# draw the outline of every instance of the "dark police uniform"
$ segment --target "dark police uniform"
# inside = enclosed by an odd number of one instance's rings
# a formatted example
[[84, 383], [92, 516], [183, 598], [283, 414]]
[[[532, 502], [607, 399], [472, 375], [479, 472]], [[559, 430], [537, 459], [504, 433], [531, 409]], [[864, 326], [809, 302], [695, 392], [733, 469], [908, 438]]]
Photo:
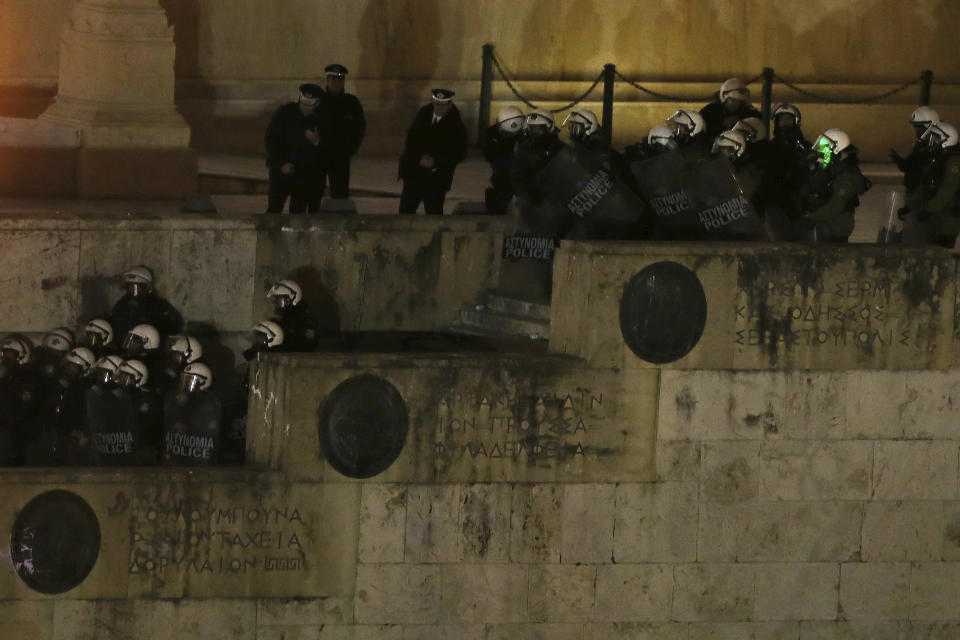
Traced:
[[283, 351], [302, 352], [311, 352], [315, 350], [319, 342], [319, 324], [316, 318], [312, 313], [305, 301], [301, 300], [298, 304], [282, 309], [277, 310], [277, 316], [274, 320], [282, 327], [284, 335]]
[[[356, 96], [345, 92], [335, 93], [325, 90], [321, 94], [315, 117], [319, 128], [320, 139], [319, 152], [320, 157], [317, 188], [319, 201], [324, 193], [328, 176], [332, 198], [349, 198], [350, 164], [351, 158], [358, 150], [365, 134], [366, 126], [364, 113], [360, 102]], [[347, 75], [348, 70], [338, 63], [325, 67], [326, 74], [342, 77]]]
[[149, 324], [156, 327], [161, 336], [161, 340], [167, 337], [181, 332], [183, 324], [182, 316], [167, 300], [156, 294], [155, 290], [151, 290], [139, 297], [126, 294], [114, 305], [110, 320], [114, 330], [115, 339], [122, 340], [128, 331], [139, 324]]
[[856, 148], [851, 146], [846, 149], [826, 167], [819, 167], [812, 172], [801, 191], [801, 208], [804, 212], [804, 219], [814, 225], [817, 242], [846, 242], [854, 227], [854, 213], [860, 202], [859, 196], [870, 188], [871, 184], [862, 174], [859, 168]]
[[[288, 196], [290, 200], [290, 213], [299, 213], [315, 211], [319, 203], [319, 153], [317, 147], [307, 139], [307, 130], [317, 130], [318, 123], [314, 114], [304, 116], [297, 101], [278, 107], [270, 122], [265, 135], [265, 142], [269, 172], [268, 213], [281, 213]], [[316, 84], [305, 84], [300, 87], [301, 99], [319, 100], [323, 90]], [[296, 166], [293, 174], [284, 174], [281, 168], [287, 162]]]
[[504, 133], [499, 124], [495, 124], [488, 128], [483, 143], [483, 154], [491, 168], [490, 185], [485, 191], [485, 202], [488, 214], [505, 214], [514, 191], [510, 176], [516, 147], [521, 135]]
[[[403, 214], [414, 214], [422, 200], [426, 214], [442, 215], [445, 196], [451, 187], [456, 166], [465, 159], [467, 148], [467, 132], [456, 106], [452, 105], [448, 112], [434, 124], [433, 104], [427, 104], [418, 111], [407, 133], [404, 150], [400, 159], [398, 176], [403, 182], [399, 212]], [[450, 102], [455, 92], [442, 89], [434, 89], [433, 94], [435, 101]], [[423, 155], [432, 156], [435, 165], [429, 169], [419, 165]]]
[[762, 114], [748, 102], [742, 102], [735, 113], [729, 113], [721, 101], [717, 91], [713, 100], [701, 109], [700, 114], [704, 117], [706, 128], [704, 135], [711, 141], [723, 132], [732, 129], [737, 122], [745, 118], [753, 117], [760, 118]]

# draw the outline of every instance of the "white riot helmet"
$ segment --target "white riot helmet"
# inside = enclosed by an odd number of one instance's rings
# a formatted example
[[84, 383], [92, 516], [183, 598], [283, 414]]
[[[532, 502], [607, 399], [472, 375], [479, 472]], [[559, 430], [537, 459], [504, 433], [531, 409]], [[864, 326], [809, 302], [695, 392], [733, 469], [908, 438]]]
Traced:
[[172, 363], [178, 367], [194, 362], [202, 357], [203, 352], [201, 344], [196, 338], [186, 335], [174, 336], [168, 349], [168, 353]]
[[911, 115], [910, 123], [914, 130], [916, 139], [919, 139], [931, 124], [940, 122], [940, 117], [937, 111], [928, 106], [924, 105], [915, 109]]
[[517, 106], [510, 105], [500, 109], [497, 116], [497, 123], [500, 131], [505, 134], [510, 135], [517, 135], [522, 132], [524, 127], [525, 117], [521, 110]]
[[277, 323], [271, 320], [265, 320], [258, 323], [253, 329], [256, 341], [268, 348], [273, 348], [282, 345], [284, 341], [284, 332], [281, 326]]
[[21, 365], [30, 361], [32, 351], [31, 346], [26, 339], [16, 336], [6, 336], [0, 343], [0, 354], [3, 360]]
[[722, 153], [732, 159], [741, 157], [744, 152], [746, 145], [746, 138], [739, 132], [735, 130], [730, 130], [722, 133], [715, 139], [712, 149], [712, 153], [717, 154]]
[[589, 110], [573, 110], [567, 117], [564, 122], [564, 126], [569, 128], [570, 135], [571, 139], [578, 140], [583, 140], [598, 131], [600, 127], [598, 118], [595, 113]]
[[784, 103], [777, 106], [774, 110], [772, 116], [774, 123], [776, 123], [778, 116], [788, 115], [794, 118], [796, 126], [800, 126], [802, 117], [800, 110], [794, 105], [788, 103]]
[[68, 372], [69, 377], [78, 378], [89, 372], [96, 360], [95, 354], [89, 349], [85, 347], [78, 347], [73, 349], [65, 355], [61, 362], [61, 367]]
[[139, 324], [129, 330], [124, 338], [121, 348], [124, 352], [132, 355], [145, 351], [150, 351], [159, 349], [160, 345], [160, 338], [158, 330], [153, 326], [149, 324]]
[[525, 130], [529, 131], [535, 129], [540, 129], [542, 133], [548, 133], [555, 128], [555, 120], [553, 114], [546, 110], [538, 109], [531, 112], [526, 116], [524, 126]]
[[142, 361], [136, 359], [132, 359], [124, 362], [119, 366], [115, 374], [116, 380], [119, 385], [124, 387], [141, 388], [145, 385], [149, 378], [148, 370], [146, 366]]
[[659, 145], [671, 150], [677, 149], [677, 145], [674, 134], [674, 130], [670, 127], [664, 124], [659, 124], [652, 127], [647, 137], [647, 141], [649, 145]]
[[276, 283], [271, 287], [266, 296], [268, 300], [272, 300], [277, 308], [283, 309], [298, 305], [302, 299], [302, 291], [300, 286], [292, 280], [286, 279]]
[[151, 290], [154, 284], [154, 277], [152, 271], [147, 267], [143, 265], [139, 265], [130, 269], [122, 274], [121, 277], [129, 295], [136, 296], [142, 295]]
[[44, 337], [42, 343], [45, 348], [55, 351], [66, 353], [73, 347], [74, 341], [74, 335], [72, 331], [65, 327], [58, 327], [48, 332]]
[[944, 122], [939, 122], [930, 124], [919, 139], [932, 147], [946, 148], [958, 144], [957, 130], [954, 126]]
[[84, 327], [84, 333], [87, 339], [87, 343], [95, 348], [113, 343], [114, 333], [113, 328], [110, 322], [104, 318], [94, 318], [87, 323]]
[[833, 157], [848, 148], [851, 144], [849, 136], [842, 130], [833, 128], [825, 131], [818, 137], [814, 143], [813, 147], [820, 157], [818, 159], [821, 165], [825, 167], [832, 161]]
[[97, 382], [101, 384], [107, 384], [113, 381], [115, 375], [123, 361], [121, 357], [112, 355], [103, 357], [96, 361], [90, 370], [90, 376]]
[[749, 143], [761, 141], [766, 139], [766, 130], [761, 119], [754, 117], [748, 117], [737, 122], [733, 130], [741, 133]]
[[694, 137], [702, 133], [706, 127], [704, 118], [699, 112], [692, 110], [680, 109], [666, 121], [674, 126], [674, 134], [676, 139], [681, 142]]
[[180, 375], [179, 382], [180, 391], [193, 392], [209, 389], [212, 384], [213, 376], [209, 367], [205, 364], [201, 362], [195, 362], [186, 366]]
[[64, 356], [64, 362], [70, 363], [78, 366], [84, 373], [92, 367], [96, 361], [96, 357], [92, 350], [85, 347], [76, 347]]
[[733, 98], [739, 101], [745, 102], [749, 102], [750, 98], [750, 92], [746, 84], [740, 78], [731, 78], [722, 83], [719, 93], [719, 99], [722, 104], [728, 98]]

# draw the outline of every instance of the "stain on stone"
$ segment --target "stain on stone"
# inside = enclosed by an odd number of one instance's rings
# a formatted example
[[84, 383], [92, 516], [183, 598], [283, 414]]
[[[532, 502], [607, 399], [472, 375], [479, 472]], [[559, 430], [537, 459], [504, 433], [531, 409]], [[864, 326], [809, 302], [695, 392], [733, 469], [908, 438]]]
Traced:
[[118, 492], [113, 506], [108, 508], [108, 515], [114, 516], [125, 512], [128, 505], [128, 501], [124, 492]]
[[463, 504], [465, 514], [462, 526], [463, 534], [469, 545], [479, 558], [483, 558], [487, 554], [492, 536], [491, 525], [492, 517], [489, 503], [475, 492], [470, 492], [464, 497]]
[[956, 513], [948, 523], [946, 529], [946, 537], [949, 542], [956, 546], [960, 547], [960, 513]]
[[675, 398], [675, 404], [678, 411], [684, 420], [688, 422], [691, 420], [697, 404], [697, 400], [694, 396], [690, 387], [684, 386], [679, 394]]
[[758, 414], [746, 414], [743, 419], [743, 423], [747, 426], [752, 428], [757, 427], [762, 427], [765, 433], [770, 434], [774, 434], [779, 432], [779, 427], [772, 403], [768, 403], [766, 410]]
[[41, 281], [41, 289], [45, 291], [59, 287], [64, 285], [68, 283], [69, 279], [65, 276], [62, 276], [54, 278], [43, 278]]

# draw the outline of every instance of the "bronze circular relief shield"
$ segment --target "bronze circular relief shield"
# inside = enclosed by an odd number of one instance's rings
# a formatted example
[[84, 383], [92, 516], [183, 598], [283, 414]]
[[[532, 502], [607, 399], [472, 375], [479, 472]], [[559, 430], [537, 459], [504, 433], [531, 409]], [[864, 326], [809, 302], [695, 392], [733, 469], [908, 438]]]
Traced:
[[662, 261], [650, 265], [634, 275], [625, 286], [620, 306], [620, 326], [623, 337], [631, 351], [644, 360], [656, 364], [662, 364], [672, 362], [684, 356], [694, 348], [702, 336], [707, 316], [707, 302], [703, 288], [697, 275], [687, 267], [671, 261]]
[[322, 455], [334, 469], [346, 476], [356, 478], [368, 478], [383, 472], [398, 458], [404, 446], [408, 430], [408, 410], [399, 391], [388, 380], [372, 375], [365, 374], [348, 378], [332, 390], [321, 406], [319, 421], [319, 438]]
[[74, 493], [63, 490], [53, 490], [38, 495], [25, 506], [15, 520], [10, 540], [11, 560], [15, 570], [23, 582], [36, 591], [46, 594], [63, 593], [81, 584], [94, 568], [100, 551], [101, 535], [98, 519], [94, 511], [84, 499]]

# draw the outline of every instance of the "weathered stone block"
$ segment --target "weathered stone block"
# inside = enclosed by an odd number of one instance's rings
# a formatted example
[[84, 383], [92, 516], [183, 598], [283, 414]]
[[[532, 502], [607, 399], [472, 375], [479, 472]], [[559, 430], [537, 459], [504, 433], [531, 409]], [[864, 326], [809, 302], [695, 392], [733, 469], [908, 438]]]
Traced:
[[916, 560], [938, 560], [943, 556], [944, 534], [943, 509], [942, 503], [934, 501], [898, 502], [876, 502], [866, 502], [862, 538], [862, 560], [866, 562]]
[[45, 331], [60, 325], [73, 326], [79, 315], [79, 300], [77, 284], [77, 267], [80, 251], [80, 239], [78, 234], [67, 231], [37, 231], [9, 231], [4, 233], [4, 250], [0, 256], [0, 273], [4, 273], [4, 292], [0, 299], [0, 312], [5, 332]]
[[960, 560], [960, 504], [953, 502], [947, 502], [943, 504], [943, 534], [942, 547], [944, 560]]
[[380, 565], [358, 565], [355, 604], [355, 619], [358, 624], [402, 623], [425, 624], [438, 622], [440, 618], [440, 565], [384, 564]]
[[846, 373], [846, 406], [845, 437], [864, 439], [900, 438], [904, 436], [903, 407], [907, 401], [908, 393], [906, 381], [912, 372], [905, 373], [897, 371], [851, 371]]
[[379, 563], [402, 562], [404, 558], [404, 546], [406, 526], [407, 500], [407, 485], [364, 484], [361, 493], [361, 505], [359, 531], [358, 554], [359, 561], [365, 563]]
[[597, 566], [596, 593], [596, 604], [590, 619], [598, 621], [621, 622], [665, 621], [671, 619], [670, 614], [675, 584], [673, 568], [669, 565], [653, 564], [624, 565], [608, 565]]
[[683, 621], [747, 621], [753, 616], [755, 601], [755, 566], [748, 564], [684, 564], [676, 567], [675, 572], [676, 583], [673, 602], [673, 619]]
[[601, 623], [585, 624], [583, 638], [600, 638], [612, 640], [688, 640], [687, 625], [682, 623], [613, 622], [615, 623]]
[[905, 438], [956, 440], [960, 439], [960, 434], [957, 430], [957, 423], [960, 416], [960, 396], [957, 389], [960, 382], [960, 371], [952, 369], [947, 371], [913, 371], [905, 374], [906, 398], [901, 406], [900, 414]]
[[799, 633], [799, 622], [770, 622], [739, 622], [717, 623], [713, 622], [699, 623], [690, 623], [689, 628], [689, 640], [796, 640]]
[[698, 534], [698, 560], [711, 562], [735, 561], [744, 562], [840, 562], [860, 559], [861, 504], [849, 502], [766, 502], [762, 503], [720, 504], [701, 504]]
[[658, 437], [667, 440], [701, 440], [756, 439], [777, 433], [782, 426], [785, 407], [785, 381], [782, 373], [772, 373], [715, 371], [666, 371], [662, 372], [658, 422], [659, 428]]
[[527, 618], [528, 568], [522, 565], [460, 564], [458, 565], [440, 565], [440, 609], [441, 619], [446, 622], [480, 622], [499, 623], [524, 622]]
[[899, 636], [901, 640], [907, 638], [921, 640], [952, 640], [960, 636], [960, 623], [949, 622], [901, 621], [899, 625], [901, 635]]
[[408, 562], [458, 562], [461, 556], [459, 519], [460, 503], [460, 485], [410, 485], [407, 491], [407, 509], [404, 560]]
[[564, 490], [562, 485], [538, 484], [518, 484], [513, 487], [512, 504], [510, 558], [512, 562], [561, 562], [561, 545], [563, 501]]
[[847, 415], [847, 380], [859, 372], [834, 372], [788, 371], [785, 374], [785, 409], [782, 427], [777, 434], [767, 434], [771, 438], [800, 439], [835, 439], [844, 437]]
[[833, 563], [824, 564], [765, 563], [756, 565], [756, 600], [754, 618], [760, 620], [833, 620], [837, 614], [839, 575], [839, 566]]
[[904, 619], [908, 617], [910, 601], [910, 565], [905, 563], [870, 563], [844, 563], [840, 565], [840, 585], [839, 594], [840, 610], [843, 618], [851, 620], [885, 620]]
[[960, 563], [943, 562], [941, 563], [917, 563], [913, 565], [910, 589], [910, 619], [915, 620], [953, 620], [960, 608]]
[[475, 484], [462, 486], [460, 494], [460, 507], [459, 520], [461, 556], [463, 562], [488, 562], [501, 563], [509, 561], [511, 508], [512, 487], [505, 484]]
[[703, 467], [700, 485], [700, 500], [708, 502], [735, 502], [756, 500], [758, 495], [759, 471], [758, 467], [759, 461], [760, 442], [754, 441], [714, 441], [703, 444]]
[[580, 640], [582, 636], [582, 625], [566, 623], [564, 624], [496, 624], [487, 626], [485, 640]]
[[529, 567], [528, 607], [530, 620], [537, 622], [582, 622], [591, 618], [595, 600], [595, 590], [597, 586], [597, 567], [592, 565], [535, 565]]
[[876, 443], [875, 462], [873, 477], [873, 497], [883, 500], [915, 500], [956, 499], [958, 495], [958, 457], [960, 446], [956, 441], [884, 441]]
[[701, 447], [699, 443], [687, 441], [680, 441], [658, 440], [656, 454], [657, 481], [662, 482], [674, 481], [678, 482], [689, 481], [698, 481], [701, 473]]
[[689, 562], [695, 560], [697, 547], [696, 535], [698, 514], [697, 499], [697, 485], [693, 483], [671, 483], [634, 484], [620, 484], [616, 491], [616, 522], [613, 551], [616, 562]]
[[780, 441], [764, 443], [760, 449], [759, 460], [760, 500], [859, 500], [869, 499], [871, 474], [873, 463], [873, 443], [860, 441]]
[[331, 597], [333, 598], [285, 599], [270, 598], [257, 600], [257, 622], [260, 627], [271, 626], [281, 626], [340, 625], [347, 624], [352, 621], [353, 603], [352, 597]]
[[565, 485], [562, 510], [561, 563], [599, 563], [608, 561], [613, 554], [614, 519], [615, 513], [615, 489], [613, 485], [581, 485]]
[[333, 482], [353, 482], [333, 469], [322, 456], [317, 443], [318, 409], [335, 386], [356, 375], [375, 375], [392, 384], [404, 401], [409, 427], [405, 445], [393, 465], [367, 482], [589, 482], [643, 481], [654, 479], [656, 395], [658, 375], [655, 371], [602, 371], [583, 368], [583, 364], [563, 358], [366, 355], [353, 356], [280, 354], [267, 356], [256, 364], [247, 454], [254, 464], [283, 469], [288, 477]]
[[0, 605], [0, 620], [3, 620], [5, 639], [16, 640], [52, 640], [54, 631], [54, 601], [2, 601]]
[[898, 624], [886, 621], [839, 621], [831, 622], [801, 621], [800, 626], [800, 640], [905, 640], [900, 634]]

